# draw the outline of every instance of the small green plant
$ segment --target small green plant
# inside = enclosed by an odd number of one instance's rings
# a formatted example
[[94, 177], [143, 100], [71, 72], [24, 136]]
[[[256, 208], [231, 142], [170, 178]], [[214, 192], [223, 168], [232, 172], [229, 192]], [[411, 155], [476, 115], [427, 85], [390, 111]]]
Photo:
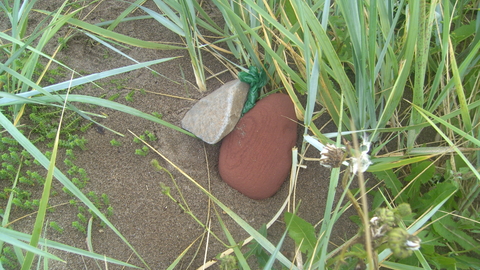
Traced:
[[78, 213], [77, 216], [79, 220], [83, 223], [87, 223], [87, 219], [82, 213]]
[[10, 246], [6, 246], [2, 249], [2, 253], [0, 257], [0, 261], [2, 265], [8, 269], [18, 269], [21, 267], [18, 261], [14, 251]]
[[100, 208], [101, 207], [101, 203], [100, 199], [94, 191], [91, 191], [87, 193], [87, 198], [88, 196], [90, 200], [94, 203], [97, 208]]
[[[110, 84], [114, 86], [112, 87], [116, 90], [120, 90], [125, 88], [125, 83], [131, 78], [127, 77], [124, 77], [126, 78], [118, 79], [114, 79], [110, 80]], [[109, 98], [107, 98], [110, 100], [113, 100]], [[115, 96], [114, 94], [113, 96]]]
[[105, 49], [104, 50], [103, 59], [107, 59], [110, 58], [109, 51]]
[[108, 100], [113, 101], [119, 98], [121, 96], [119, 95], [121, 94], [118, 93], [114, 94], [109, 97], [108, 96]]
[[64, 229], [60, 226], [59, 226], [57, 222], [53, 221], [52, 220], [49, 224], [50, 227], [54, 229], [58, 232], [61, 233], [63, 233]]
[[106, 205], [110, 205], [110, 201], [107, 194], [103, 193], [102, 193], [101, 197], [103, 201], [103, 204]]
[[134, 102], [134, 101], [133, 97], [136, 91], [135, 90], [131, 90], [125, 97], [125, 100], [130, 102]]
[[73, 160], [75, 160], [75, 155], [74, 157], [73, 149], [66, 149], [65, 154], [66, 152], [66, 156]]
[[222, 257], [218, 257], [216, 258], [220, 261], [219, 268], [222, 270], [235, 270], [239, 269], [238, 266], [236, 257], [232, 255], [227, 255]]
[[146, 137], [142, 135], [140, 136], [139, 137], [139, 138], [135, 137], [133, 138], [133, 142], [137, 143], [138, 144], [142, 143], [141, 142], [141, 140], [140, 139], [144, 140], [145, 138]]
[[144, 156], [145, 157], [149, 152], [149, 148], [147, 146], [143, 146], [141, 149], [136, 149], [135, 152], [136, 155]]
[[121, 146], [121, 143], [114, 139], [113, 138], [110, 142], [111, 145], [114, 146]]
[[20, 177], [19, 178], [19, 182], [27, 185], [34, 186], [35, 184], [35, 183], [31, 178], [23, 176], [22, 176]]
[[77, 201], [73, 199], [71, 199], [70, 201], [69, 199], [69, 204], [73, 206], [76, 206], [77, 205]]
[[158, 118], [158, 119], [162, 119], [163, 118], [163, 114], [161, 114], [157, 112], [152, 112], [152, 115]]
[[[143, 141], [147, 141], [147, 139], [152, 142], [157, 140], [158, 138], [151, 132], [147, 130], [143, 132], [144, 133], [137, 137], [135, 137], [134, 136], [133, 141], [138, 144], [142, 143], [142, 139]], [[145, 156], [149, 153], [149, 149], [148, 147], [144, 145], [142, 148], [134, 150], [136, 155]]]
[[112, 211], [114, 211], [112, 206], [110, 204], [107, 208], [107, 217], [111, 217], [112, 216], [114, 212]]
[[84, 225], [77, 221], [73, 221], [72, 224], [73, 227], [79, 231], [85, 234], [87, 233], [86, 228]]
[[146, 129], [145, 133], [147, 136], [150, 142], [151, 141], [156, 141], [157, 139], [157, 137], [151, 132], [147, 130]]
[[86, 132], [92, 125], [93, 127], [93, 123], [91, 122], [89, 122], [84, 125], [80, 127], [80, 131], [82, 132]]

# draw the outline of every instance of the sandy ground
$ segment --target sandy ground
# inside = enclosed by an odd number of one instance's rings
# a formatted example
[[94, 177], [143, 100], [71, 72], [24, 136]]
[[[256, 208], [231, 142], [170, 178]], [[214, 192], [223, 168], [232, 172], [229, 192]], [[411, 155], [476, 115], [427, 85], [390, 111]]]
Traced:
[[[256, 229], [270, 220], [281, 206], [288, 194], [288, 180], [278, 193], [269, 199], [258, 201], [252, 200], [232, 189], [220, 179], [217, 168], [219, 145], [211, 145], [168, 128], [124, 113], [99, 107], [87, 107], [90, 111], [106, 114], [108, 118], [98, 120], [104, 125], [125, 135], [122, 137], [108, 131], [102, 132], [93, 128], [82, 134], [88, 141], [85, 151], [76, 151], [76, 165], [86, 170], [91, 180], [84, 191], [108, 194], [114, 213], [110, 220], [152, 269], [166, 269], [188, 246], [193, 245], [175, 269], [195, 269], [228, 248], [211, 235], [207, 242], [205, 231], [191, 216], [181, 210], [176, 203], [161, 193], [160, 182], [172, 187], [172, 196], [181, 201], [180, 193], [176, 191], [169, 174], [155, 170], [150, 161], [154, 159], [171, 172], [192, 212], [202, 222], [211, 221], [212, 230], [223, 242], [228, 243], [219, 225], [212, 206], [207, 197], [174, 167], [168, 164], [152, 151], [145, 157], [134, 154], [136, 148], [140, 148], [128, 130], [140, 135], [146, 130], [154, 132], [159, 139], [152, 144], [163, 154]], [[121, 48], [124, 53], [140, 62], [174, 56], [182, 57], [151, 68], [167, 77], [155, 76], [147, 68], [100, 81], [104, 88], [88, 85], [75, 93], [95, 96], [120, 94], [118, 101], [147, 113], [157, 112], [163, 114], [163, 119], [179, 127], [184, 114], [198, 100], [234, 77], [212, 55], [204, 54], [204, 65], [213, 72], [222, 74], [208, 81], [208, 93], [201, 93], [192, 85], [195, 81], [187, 51], [165, 51], [131, 48]], [[79, 31], [60, 53], [57, 58], [72, 68], [90, 74], [134, 63], [92, 41]], [[314, 224], [322, 219], [330, 171], [322, 167], [316, 162], [308, 162], [308, 169], [302, 169], [298, 178], [295, 201], [300, 202], [299, 216]], [[92, 240], [93, 251], [145, 268], [133, 253], [110, 229], [102, 227], [94, 221]], [[74, 206], [67, 205], [59, 206], [47, 218], [55, 221], [66, 230], [60, 233], [51, 229], [47, 231], [47, 238], [87, 250], [86, 235], [79, 232], [70, 225], [78, 212]], [[144, 40], [163, 42], [182, 42], [179, 37], [162, 27], [155, 20], [143, 20], [120, 24], [115, 31]], [[68, 262], [64, 263], [51, 262], [50, 269], [121, 269], [121, 267], [62, 252], [49, 249]], [[126, 7], [124, 1], [102, 1], [86, 20], [93, 23], [116, 18]], [[356, 232], [357, 227], [344, 216], [332, 234], [332, 241], [339, 243]], [[243, 241], [248, 235], [217, 207], [221, 217], [237, 242]], [[269, 238], [275, 245], [284, 232], [285, 224], [280, 219], [268, 231]], [[52, 199], [53, 206], [70, 200], [62, 191], [58, 182], [54, 184], [59, 194]], [[17, 229], [28, 231], [36, 216], [32, 215], [15, 224]], [[61, 1], [39, 1], [39, 7], [52, 10], [58, 6]], [[151, 92], [134, 94], [134, 102], [127, 102], [124, 98], [133, 89], [144, 89]], [[292, 259], [292, 244], [290, 240], [282, 252]], [[114, 87], [111, 79], [118, 79], [122, 82], [120, 88]], [[116, 147], [109, 144], [113, 138], [122, 144]], [[160, 95], [165, 94], [189, 98], [194, 101]], [[318, 157], [318, 151], [309, 151], [307, 156]], [[152, 2], [148, 1], [146, 5], [153, 8]], [[320, 121], [316, 126], [324, 126]], [[325, 128], [324, 132], [334, 132]], [[21, 210], [16, 215], [24, 215]], [[136, 10], [135, 15], [143, 14]], [[35, 18], [30, 22], [35, 25]], [[304, 131], [299, 128], [299, 135]], [[210, 269], [218, 269], [217, 265]]]

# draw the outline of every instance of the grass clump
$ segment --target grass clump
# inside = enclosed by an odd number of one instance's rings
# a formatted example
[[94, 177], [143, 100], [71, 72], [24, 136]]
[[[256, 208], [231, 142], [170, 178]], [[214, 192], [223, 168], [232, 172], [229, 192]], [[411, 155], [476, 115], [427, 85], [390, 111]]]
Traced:
[[[51, 55], [44, 55], [43, 49], [57, 31], [67, 24], [84, 30], [83, 34], [108, 47], [113, 42], [154, 49], [188, 49], [199, 91], [206, 90], [202, 53], [213, 53], [231, 69], [246, 71], [250, 65], [265, 71], [270, 80], [267, 89], [286, 92], [294, 102], [299, 121], [303, 122], [305, 140], [293, 160], [292, 180], [296, 182], [299, 169], [309, 162], [305, 154], [310, 144], [323, 154], [330, 149], [346, 149], [345, 160], [332, 167], [326, 196], [327, 204], [317, 226], [288, 211], [283, 214], [286, 230], [280, 243], [272, 244], [265, 235], [269, 224], [264, 227], [265, 232], [256, 230], [197, 183], [198, 188], [254, 238], [250, 251], [241, 250], [218, 215], [218, 220], [229, 242], [224, 244], [236, 255], [219, 257], [222, 267], [249, 269], [245, 256], [255, 255], [264, 269], [271, 269], [276, 260], [289, 269], [414, 268], [446, 268], [479, 269], [478, 240], [472, 235], [479, 230], [478, 197], [480, 192], [479, 127], [479, 80], [478, 57], [480, 48], [478, 6], [475, 1], [310, 1], [297, 0], [243, 1], [217, 0], [211, 1], [223, 19], [221, 26], [212, 20], [199, 1], [153, 1], [161, 14], [136, 2], [105, 28], [83, 22], [79, 16], [83, 7], [80, 2], [67, 2], [40, 22], [31, 35], [27, 34], [29, 16], [36, 1], [6, 3], [0, 6], [9, 19], [10, 33], [0, 32], [0, 38], [8, 41], [3, 50], [5, 60], [0, 69], [0, 83], [3, 90], [0, 104], [4, 109], [0, 112], [2, 161], [0, 174], [8, 179], [8, 186], [0, 196], [8, 201], [4, 213], [3, 225], [7, 224], [12, 207], [38, 211], [29, 251], [22, 267], [29, 270], [35, 254], [45, 259], [59, 259], [37, 248], [47, 209], [53, 176], [60, 181], [79, 212], [72, 226], [87, 234], [92, 220], [97, 218], [116, 233], [146, 265], [130, 244], [107, 219], [113, 210], [108, 199], [91, 192], [84, 194], [81, 190], [88, 182], [87, 174], [74, 164], [73, 151], [66, 155], [67, 175], [53, 169], [59, 145], [69, 150], [85, 147], [84, 139], [76, 135], [68, 136], [68, 129], [75, 129], [83, 119], [96, 123], [96, 115], [78, 109], [71, 102], [79, 102], [119, 110], [170, 127], [187, 135], [191, 134], [162, 120], [159, 114], [150, 115], [115, 102], [118, 94], [105, 99], [75, 94], [67, 96], [66, 88], [90, 83], [93, 77], [99, 79], [174, 59], [161, 59], [96, 74], [88, 78], [80, 77], [53, 85], [61, 75], [71, 71]], [[113, 29], [133, 10], [138, 8], [185, 40], [186, 48], [143, 41], [115, 33]], [[329, 248], [330, 237], [338, 219], [352, 205], [356, 210], [359, 233], [336, 249]], [[299, 258], [287, 258], [280, 251], [287, 235], [295, 241]], [[338, 130], [333, 134], [325, 134], [315, 120], [327, 113]], [[2, 265], [20, 265], [8, 245], [2, 242]], [[18, 174], [34, 164], [46, 167], [47, 177]], [[25, 187], [42, 185], [45, 195], [36, 202]], [[379, 184], [369, 192], [371, 202], [367, 201], [364, 171], [376, 176], [368, 181]], [[27, 116], [41, 135], [32, 137], [23, 126]], [[34, 144], [52, 139], [49, 153], [40, 151]], [[133, 141], [155, 141], [157, 136], [147, 131]], [[67, 46], [70, 33], [56, 42], [59, 49]], [[63, 68], [46, 76], [52, 62]], [[144, 145], [135, 154], [146, 156], [150, 150]], [[13, 228], [5, 228], [0, 233], [17, 235]], [[126, 101], [133, 102], [134, 89], [125, 96]], [[28, 245], [15, 242], [14, 249], [26, 249]], [[422, 134], [432, 130], [435, 135], [425, 139]], [[356, 191], [349, 186], [357, 180], [360, 188]], [[48, 113], [56, 123], [43, 122]], [[124, 85], [122, 80], [112, 82], [116, 88]], [[97, 254], [84, 253], [93, 258], [103, 258]], [[189, 214], [206, 228], [182, 203]], [[274, 219], [278, 219], [285, 208], [281, 208]], [[225, 43], [229, 51], [221, 48], [218, 43]], [[47, 61], [47, 65], [38, 65], [40, 59]], [[296, 205], [292, 195], [287, 203]], [[50, 108], [35, 111], [34, 106]], [[407, 202], [411, 211], [403, 211]], [[73, 113], [63, 114], [64, 108]], [[171, 196], [164, 185], [164, 193]]]
[[[364, 1], [242, 1], [214, 0], [213, 4], [223, 17], [224, 28], [209, 19], [204, 7], [195, 0], [179, 4], [174, 1], [154, 1], [164, 15], [142, 8], [160, 23], [187, 40], [199, 90], [204, 85], [200, 71], [203, 59], [195, 52], [200, 48], [222, 59], [222, 53], [229, 53], [237, 60], [237, 66], [225, 57], [225, 65], [245, 72], [250, 65], [266, 72], [270, 80], [267, 89], [283, 89], [294, 102], [299, 120], [303, 122], [305, 139], [299, 152], [300, 162], [291, 166], [303, 166], [306, 147], [311, 144], [323, 151], [331, 147], [352, 149], [347, 172], [340, 174], [346, 168], [341, 166], [332, 168], [325, 212], [320, 227], [311, 227], [309, 236], [302, 234], [295, 240], [314, 243], [310, 250], [298, 244], [303, 258], [298, 262], [308, 269], [390, 268], [420, 267], [424, 269], [458, 267], [464, 269], [478, 269], [478, 242], [471, 234], [479, 229], [478, 196], [480, 191], [479, 128], [479, 79], [478, 58], [480, 47], [478, 4], [474, 1]], [[330, 234], [338, 218], [351, 204], [357, 209], [360, 241], [351, 240], [333, 251], [328, 248]], [[377, 238], [371, 230], [376, 226], [371, 219], [380, 211], [395, 209], [410, 202], [412, 214], [396, 222], [384, 236]], [[272, 255], [264, 266], [271, 268], [271, 260], [278, 260], [288, 268], [295, 268], [293, 260], [287, 261], [276, 252], [280, 244], [274, 248], [254, 231], [247, 231]], [[365, 171], [374, 174], [377, 187], [368, 193], [374, 200], [367, 203], [365, 184], [353, 160], [365, 160]], [[335, 134], [325, 134], [313, 121], [326, 113], [338, 129]], [[408, 252], [396, 248], [400, 240], [408, 247], [413, 237], [421, 239], [421, 247], [414, 244]], [[349, 185], [359, 179], [360, 192], [354, 194]], [[333, 202], [340, 183], [343, 189], [340, 202]], [[206, 31], [218, 37], [212, 42], [206, 42]], [[222, 42], [228, 46], [228, 52], [215, 45]], [[387, 244], [388, 239], [397, 239], [397, 244]], [[458, 259], [452, 258], [451, 254], [464, 254]], [[433, 130], [436, 136], [422, 136]], [[302, 95], [306, 95], [306, 103], [300, 102]], [[468, 225], [454, 226], [455, 221]], [[241, 261], [242, 255], [235, 253], [236, 258]], [[193, 13], [198, 15], [190, 20]]]
[[[52, 245], [48, 244], [43, 251], [38, 246], [46, 218], [46, 213], [53, 209], [49, 204], [51, 195], [58, 194], [51, 185], [54, 177], [63, 185], [62, 189], [86, 207], [87, 212], [81, 214], [90, 221], [92, 216], [114, 231], [125, 244], [130, 247], [144, 264], [143, 260], [97, 206], [104, 208], [109, 217], [113, 212], [111, 205], [104, 205], [102, 201], [93, 203], [82, 191], [88, 181], [85, 170], [74, 165], [73, 150], [86, 148], [86, 140], [77, 133], [78, 129], [85, 131], [90, 124], [80, 126], [84, 121], [96, 123], [95, 118], [104, 116], [84, 111], [74, 106], [72, 102], [104, 106], [162, 123], [179, 131], [183, 130], [160, 119], [110, 100], [71, 93], [72, 88], [79, 92], [83, 91], [82, 85], [104, 78], [173, 59], [160, 59], [121, 68], [84, 76], [74, 71], [56, 59], [57, 53], [68, 45], [68, 40], [78, 31], [76, 27], [87, 30], [94, 39], [101, 31], [103, 37], [115, 35], [112, 31], [82, 21], [82, 11], [95, 2], [73, 1], [65, 1], [53, 13], [33, 8], [38, 1], [4, 1], [0, 6], [1, 15], [8, 24], [0, 35], [3, 42], [0, 57], [3, 63], [0, 67], [0, 112], [2, 164], [0, 171], [3, 181], [1, 197], [3, 202], [2, 224], [0, 248], [0, 266], [16, 266], [11, 269], [30, 269], [36, 256], [43, 260], [62, 260], [46, 251]], [[16, 231], [10, 223], [11, 214], [18, 209], [36, 213], [35, 224], [31, 234], [24, 235]], [[133, 266], [89, 251], [82, 251], [66, 246], [64, 250], [88, 257], [126, 266]], [[65, 164], [68, 168], [67, 175], [55, 168], [58, 150], [67, 148]], [[41, 197], [33, 199], [30, 195], [29, 189], [35, 187], [43, 190]], [[161, 45], [134, 39], [127, 39], [136, 44], [150, 45], [156, 48], [165, 48]], [[29, 25], [29, 16], [40, 18], [36, 25]], [[53, 44], [53, 51], [51, 55], [44, 52], [48, 44]], [[80, 231], [85, 220], [81, 218], [76, 226]], [[70, 72], [73, 79], [59, 82]], [[65, 29], [65, 35], [58, 38], [59, 29]], [[18, 257], [13, 254], [21, 254], [22, 250], [26, 252], [25, 256]], [[11, 244], [15, 252], [11, 253], [7, 246]], [[118, 88], [123, 82], [114, 82]], [[22, 237], [30, 239], [25, 243]], [[66, 30], [67, 25], [75, 26]], [[51, 243], [55, 246], [54, 241], [44, 241]], [[92, 230], [89, 224], [87, 231]]]

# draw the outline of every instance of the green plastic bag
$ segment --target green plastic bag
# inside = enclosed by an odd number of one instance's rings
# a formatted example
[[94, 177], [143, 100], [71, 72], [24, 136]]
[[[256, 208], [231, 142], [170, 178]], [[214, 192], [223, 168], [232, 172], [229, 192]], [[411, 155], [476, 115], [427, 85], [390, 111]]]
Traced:
[[242, 112], [242, 116], [251, 109], [253, 108], [259, 96], [260, 91], [267, 83], [267, 78], [264, 68], [259, 72], [256, 66], [249, 66], [249, 72], [240, 72], [238, 75], [240, 81], [247, 83], [251, 86], [250, 87], [244, 107]]

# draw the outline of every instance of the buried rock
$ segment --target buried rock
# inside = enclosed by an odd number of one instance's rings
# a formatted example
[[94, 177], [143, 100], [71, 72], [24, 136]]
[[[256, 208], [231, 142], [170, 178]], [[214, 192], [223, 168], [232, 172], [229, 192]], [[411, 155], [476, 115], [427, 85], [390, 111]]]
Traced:
[[239, 119], [249, 90], [249, 85], [239, 80], [234, 80], [225, 84], [207, 96], [198, 101], [186, 114], [182, 120], [182, 127], [196, 135], [197, 137], [210, 144], [215, 144], [232, 131]]
[[294, 107], [288, 95], [282, 94], [273, 94], [257, 102], [255, 107], [243, 116], [237, 124], [232, 132], [223, 139], [219, 156], [219, 170], [221, 178], [228, 184], [243, 194], [253, 199], [265, 199], [275, 194], [288, 176], [290, 171], [292, 158], [291, 149], [295, 145], [297, 137], [297, 127]]

